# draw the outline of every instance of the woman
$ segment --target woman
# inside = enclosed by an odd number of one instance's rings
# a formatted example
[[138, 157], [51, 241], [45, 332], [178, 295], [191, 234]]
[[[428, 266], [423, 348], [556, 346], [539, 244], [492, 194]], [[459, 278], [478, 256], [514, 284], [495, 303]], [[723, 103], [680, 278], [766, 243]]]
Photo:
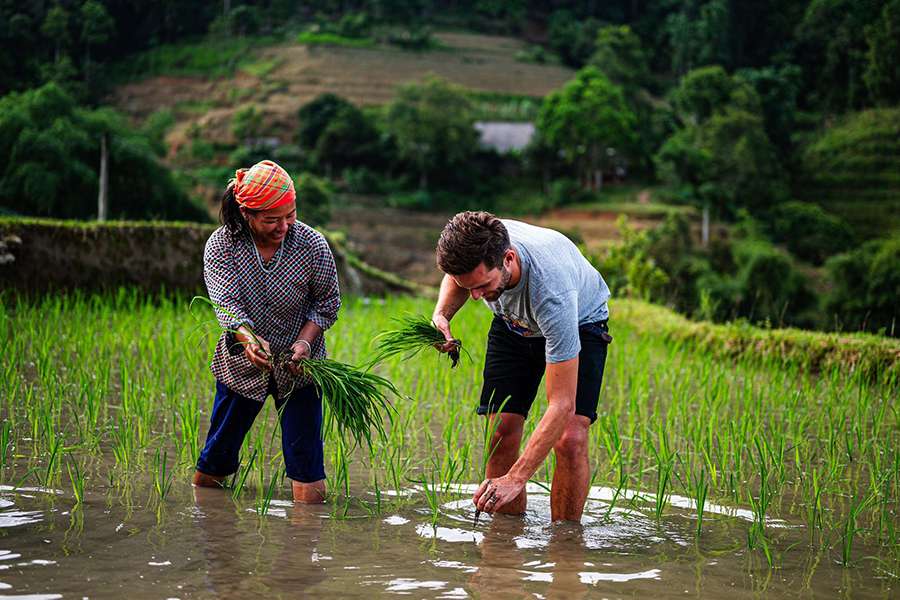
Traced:
[[296, 368], [296, 360], [325, 357], [324, 331], [335, 322], [340, 305], [336, 267], [330, 248], [321, 234], [297, 220], [296, 195], [291, 177], [278, 165], [268, 160], [238, 171], [225, 190], [221, 210], [222, 226], [209, 237], [204, 254], [204, 276], [210, 299], [217, 305], [216, 316], [224, 331], [215, 349], [211, 370], [217, 380], [210, 429], [193, 478], [194, 485], [208, 487], [220, 486], [226, 476], [237, 471], [241, 444], [268, 395], [272, 395], [280, 412], [283, 453], [287, 475], [292, 481], [293, 500], [299, 502], [323, 502], [325, 495], [323, 446], [321, 436], [322, 408], [319, 390]]

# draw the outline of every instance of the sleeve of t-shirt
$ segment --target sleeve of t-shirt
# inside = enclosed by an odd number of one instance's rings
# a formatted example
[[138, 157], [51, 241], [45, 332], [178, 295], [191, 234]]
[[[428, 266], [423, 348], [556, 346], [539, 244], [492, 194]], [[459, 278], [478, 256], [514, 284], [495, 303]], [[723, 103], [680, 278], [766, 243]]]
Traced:
[[535, 312], [535, 318], [539, 327], [545, 338], [545, 349], [546, 363], [558, 363], [577, 357], [581, 349], [578, 328], [578, 296], [576, 290], [569, 290], [560, 294], [545, 297], [538, 303]]

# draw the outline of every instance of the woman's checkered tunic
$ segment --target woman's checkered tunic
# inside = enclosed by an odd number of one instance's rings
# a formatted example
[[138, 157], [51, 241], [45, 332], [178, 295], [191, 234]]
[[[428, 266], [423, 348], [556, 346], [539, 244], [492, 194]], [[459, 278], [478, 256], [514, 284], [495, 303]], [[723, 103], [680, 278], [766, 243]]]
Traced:
[[[278, 356], [296, 342], [305, 323], [311, 320], [326, 331], [335, 322], [341, 302], [334, 258], [324, 237], [306, 224], [295, 222], [289, 229], [275, 255], [262, 268], [253, 242], [247, 233], [233, 234], [223, 226], [213, 232], [206, 244], [204, 256], [204, 277], [210, 299], [225, 310], [215, 311], [222, 330], [235, 329], [242, 325], [249, 325], [256, 335], [269, 342], [273, 355]], [[226, 331], [219, 338], [211, 364], [212, 374], [230, 389], [244, 396], [260, 401], [265, 401], [269, 375], [261, 371], [246, 358], [241, 345], [235, 342], [233, 334]], [[285, 367], [278, 367], [274, 371], [280, 397], [293, 387], [310, 383], [308, 379], [297, 380]], [[327, 354], [323, 334], [311, 344], [311, 357], [322, 358]]]

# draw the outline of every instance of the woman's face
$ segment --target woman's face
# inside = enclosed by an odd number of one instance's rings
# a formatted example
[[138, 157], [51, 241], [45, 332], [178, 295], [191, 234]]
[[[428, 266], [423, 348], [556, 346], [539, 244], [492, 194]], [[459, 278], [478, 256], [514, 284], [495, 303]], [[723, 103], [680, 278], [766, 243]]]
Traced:
[[296, 220], [296, 201], [282, 206], [257, 212], [242, 211], [252, 231], [257, 242], [275, 245], [280, 244], [290, 227]]

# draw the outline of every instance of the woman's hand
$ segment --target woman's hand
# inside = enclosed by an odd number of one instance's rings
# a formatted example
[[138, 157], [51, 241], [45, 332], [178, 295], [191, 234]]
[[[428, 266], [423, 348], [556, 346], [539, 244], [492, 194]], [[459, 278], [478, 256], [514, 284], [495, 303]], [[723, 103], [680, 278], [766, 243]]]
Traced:
[[242, 327], [238, 332], [245, 338], [244, 345], [244, 353], [248, 360], [255, 366], [261, 370], [265, 371], [269, 371], [272, 367], [270, 359], [271, 355], [270, 347], [268, 342], [260, 337], [254, 335], [247, 331]]
[[299, 364], [300, 360], [311, 358], [311, 344], [306, 340], [301, 338], [291, 346], [292, 357], [288, 363], [288, 369], [293, 375], [298, 376], [302, 374], [302, 368]]
[[486, 479], [479, 487], [473, 496], [473, 500], [477, 510], [491, 513], [517, 498], [525, 488], [525, 482], [516, 480], [507, 475], [501, 477], [492, 479]]

